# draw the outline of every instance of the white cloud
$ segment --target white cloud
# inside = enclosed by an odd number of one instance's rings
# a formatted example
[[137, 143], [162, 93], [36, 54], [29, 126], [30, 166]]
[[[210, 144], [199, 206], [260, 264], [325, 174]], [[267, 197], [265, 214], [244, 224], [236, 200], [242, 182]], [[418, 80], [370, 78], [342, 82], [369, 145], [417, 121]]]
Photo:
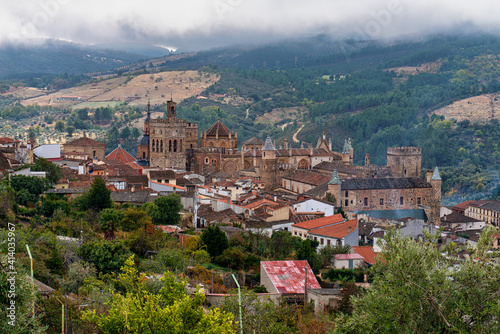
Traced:
[[499, 26], [497, 15], [500, 5], [497, 1], [433, 0], [414, 1], [410, 0], [308, 0], [190, 0], [180, 1], [162, 0], [137, 1], [121, 0], [25, 0], [21, 1], [3, 1], [0, 5], [0, 40], [4, 41], [15, 37], [22, 40], [34, 37], [51, 37], [87, 43], [102, 43], [122, 41], [143, 42], [188, 48], [207, 47], [239, 42], [264, 40], [327, 33], [340, 37], [353, 37], [367, 35], [374, 38], [391, 37], [399, 35], [435, 32], [452, 29], [466, 23], [490, 30]]

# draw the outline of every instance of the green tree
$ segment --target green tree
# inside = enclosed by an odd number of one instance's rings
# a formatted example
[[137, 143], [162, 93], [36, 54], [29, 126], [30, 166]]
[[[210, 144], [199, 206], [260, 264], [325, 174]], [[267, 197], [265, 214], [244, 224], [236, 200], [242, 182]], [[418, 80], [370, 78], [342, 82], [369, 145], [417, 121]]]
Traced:
[[32, 171], [45, 171], [46, 173], [46, 177], [52, 185], [53, 185], [58, 182], [62, 175], [61, 169], [58, 165], [54, 164], [43, 158], [37, 158], [35, 163], [31, 168]]
[[78, 255], [84, 260], [93, 264], [96, 268], [98, 270], [105, 273], [118, 272], [125, 262], [132, 254], [128, 248], [124, 244], [124, 243], [118, 240], [109, 241], [105, 240], [100, 240], [98, 241], [92, 241], [84, 243], [78, 250]]
[[143, 210], [131, 207], [126, 209], [123, 213], [123, 217], [120, 222], [121, 229], [124, 231], [134, 231], [140, 228], [144, 227], [150, 223], [151, 223], [151, 217]]
[[228, 238], [225, 233], [217, 226], [213, 227], [209, 226], [202, 231], [201, 239], [206, 246], [207, 247], [207, 251], [210, 255], [213, 260], [218, 256], [222, 254], [229, 246]]
[[107, 188], [104, 180], [100, 177], [96, 177], [93, 182], [91, 187], [88, 192], [83, 195], [80, 201], [80, 204], [85, 211], [89, 209], [97, 211], [107, 208], [111, 208], [113, 205], [110, 195], [111, 191]]
[[[2, 306], [0, 309], [0, 332], [7, 334], [18, 334], [45, 333], [47, 328], [41, 324], [40, 320], [41, 314], [32, 314], [33, 306], [35, 305], [35, 311], [38, 306], [36, 306], [37, 291], [32, 288], [32, 284], [27, 269], [17, 261], [9, 260], [7, 254], [1, 253], [0, 258], [0, 303]], [[9, 269], [11, 265], [16, 269]], [[10, 272], [16, 272], [15, 276]], [[9, 308], [14, 309], [13, 313]]]
[[93, 310], [85, 313], [83, 318], [96, 324], [103, 333], [142, 333], [146, 334], [161, 333], [204, 333], [221, 334], [233, 332], [232, 323], [233, 315], [221, 312], [217, 309], [213, 309], [206, 314], [202, 306], [206, 296], [201, 293], [196, 293], [194, 297], [188, 296], [185, 291], [186, 280], [177, 280], [171, 272], [165, 272], [163, 280], [163, 285], [158, 294], [148, 291], [145, 282], [145, 274], [139, 274], [135, 268], [133, 259], [129, 258], [122, 269], [123, 273], [119, 275], [119, 281], [128, 289], [124, 295], [114, 294], [107, 313], [98, 314]]
[[147, 213], [152, 217], [153, 223], [158, 224], [177, 225], [180, 221], [180, 215], [179, 213], [183, 208], [180, 198], [178, 194], [171, 193], [166, 196], [162, 196], [154, 200], [153, 204], [147, 203], [144, 207]]
[[74, 126], [67, 126], [66, 129], [66, 131], [69, 137], [72, 137], [73, 134], [76, 129]]
[[319, 244], [319, 241], [314, 241], [310, 239], [306, 239], [301, 242], [296, 249], [296, 256], [297, 260], [307, 260], [313, 272], [319, 272], [320, 266], [320, 259], [318, 254], [316, 250]]
[[116, 231], [119, 224], [121, 220], [123, 215], [121, 211], [118, 211], [112, 208], [105, 208], [100, 213], [100, 218], [99, 222], [107, 240], [113, 240], [115, 236], [114, 237], [114, 232]]
[[410, 238], [403, 238], [395, 231], [390, 231], [386, 234], [383, 252], [378, 255], [381, 259], [374, 267], [374, 280], [369, 290], [361, 297], [352, 299], [352, 316], [341, 316], [336, 319], [335, 333], [370, 333], [375, 330], [380, 333], [467, 333], [471, 332], [482, 333], [500, 332], [500, 323], [494, 320], [500, 318], [500, 304], [497, 297], [500, 287], [500, 266], [490, 261], [487, 256], [492, 243], [493, 228], [488, 228], [483, 231], [476, 249], [470, 249], [472, 255], [456, 263], [456, 249], [452, 243], [439, 247], [436, 236], [426, 235], [427, 242], [416, 241]]
[[57, 120], [55, 124], [54, 129], [59, 132], [63, 132], [65, 129], [65, 125], [64, 121], [60, 120]]

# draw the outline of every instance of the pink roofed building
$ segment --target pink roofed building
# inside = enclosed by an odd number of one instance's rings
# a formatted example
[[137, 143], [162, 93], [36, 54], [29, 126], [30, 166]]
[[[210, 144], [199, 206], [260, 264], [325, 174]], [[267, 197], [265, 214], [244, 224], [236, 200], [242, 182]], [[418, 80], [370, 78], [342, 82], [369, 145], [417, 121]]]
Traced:
[[305, 274], [304, 269], [307, 268], [307, 285], [308, 289], [321, 289], [321, 288], [312, 271], [307, 261], [261, 261], [261, 279], [260, 284], [265, 286], [269, 293], [294, 294], [304, 294], [305, 278]]

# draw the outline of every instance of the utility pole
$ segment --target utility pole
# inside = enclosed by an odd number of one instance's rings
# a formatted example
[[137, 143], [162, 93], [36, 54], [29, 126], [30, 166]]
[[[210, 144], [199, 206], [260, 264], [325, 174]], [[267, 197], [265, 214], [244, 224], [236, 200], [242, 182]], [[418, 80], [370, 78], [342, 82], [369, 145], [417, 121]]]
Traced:
[[27, 251], [30, 258], [31, 267], [31, 271], [32, 289], [32, 295], [33, 300], [32, 309], [32, 316], [35, 317], [35, 307], [34, 284], [33, 265], [33, 259], [28, 244], [26, 244]]
[[304, 295], [304, 310], [307, 311], [308, 301], [307, 281], [307, 261], [305, 261], [305, 266], [304, 270], [305, 274], [305, 278]]

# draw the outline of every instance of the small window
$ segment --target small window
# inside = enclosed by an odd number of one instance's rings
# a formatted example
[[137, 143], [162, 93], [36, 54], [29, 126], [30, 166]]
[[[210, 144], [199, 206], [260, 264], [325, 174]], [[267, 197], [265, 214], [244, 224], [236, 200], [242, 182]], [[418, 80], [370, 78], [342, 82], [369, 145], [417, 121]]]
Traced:
[[400, 197], [400, 205], [403, 205], [404, 203], [404, 198], [402, 197]]
[[345, 203], [346, 208], [349, 204], [349, 202], [346, 198]]
[[364, 206], [368, 206], [368, 197], [365, 197], [364, 200]]
[[329, 238], [327, 241], [327, 245], [330, 246], [331, 244], [331, 242]]
[[205, 163], [208, 164], [209, 162], [209, 158], [207, 158], [209, 157], [205, 158]]
[[419, 197], [417, 197], [417, 205], [420, 205], [421, 203], [421, 198]]
[[320, 243], [321, 241], [321, 245], [325, 244], [324, 243], [324, 239], [322, 237]]
[[348, 191], [345, 191], [345, 197], [348, 197]]
[[380, 205], [384, 205], [384, 199], [382, 198], [380, 198], [379, 203]]
[[296, 232], [295, 230], [294, 235], [297, 235], [297, 231]]
[[317, 237], [314, 237], [314, 241], [317, 241]]

